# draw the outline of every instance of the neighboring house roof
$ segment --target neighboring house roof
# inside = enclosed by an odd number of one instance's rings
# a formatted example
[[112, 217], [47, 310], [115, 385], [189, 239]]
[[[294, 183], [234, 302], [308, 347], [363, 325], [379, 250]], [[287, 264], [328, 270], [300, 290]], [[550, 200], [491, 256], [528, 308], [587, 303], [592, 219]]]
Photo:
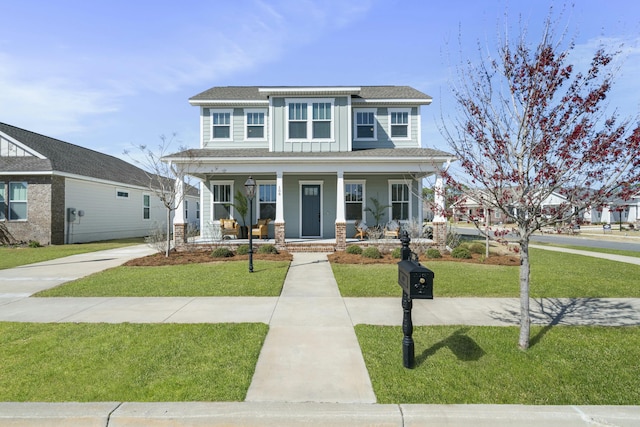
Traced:
[[[130, 163], [115, 157], [53, 138], [3, 123], [0, 123], [0, 136], [5, 136], [25, 146], [42, 157], [34, 156], [0, 157], [0, 173], [54, 172], [87, 177], [138, 186], [148, 187], [151, 181], [149, 175], [143, 170]], [[194, 189], [190, 188], [188, 193], [192, 194]]]
[[270, 94], [278, 94], [278, 96], [312, 94], [322, 94], [341, 93], [350, 94], [355, 102], [377, 101], [382, 102], [400, 101], [427, 104], [431, 103], [431, 97], [409, 86], [361, 86], [355, 87], [347, 86], [228, 86], [211, 88], [190, 98], [189, 102], [195, 105], [219, 102], [262, 102], [266, 104]]

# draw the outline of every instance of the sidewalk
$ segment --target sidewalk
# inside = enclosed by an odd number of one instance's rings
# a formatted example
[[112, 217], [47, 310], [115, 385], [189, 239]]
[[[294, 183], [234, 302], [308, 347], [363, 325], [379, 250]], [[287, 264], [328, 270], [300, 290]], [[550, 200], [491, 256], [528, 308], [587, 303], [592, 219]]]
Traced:
[[[0, 403], [0, 425], [107, 426], [158, 425], [164, 426], [229, 425], [260, 426], [264, 425], [401, 426], [434, 425], [464, 426], [472, 422], [479, 426], [521, 425], [525, 426], [562, 425], [572, 426], [611, 425], [640, 425], [640, 407], [484, 405], [377, 405], [370, 381], [353, 328], [354, 324], [400, 325], [403, 320], [399, 289], [398, 298], [341, 298], [325, 254], [296, 253], [280, 297], [170, 298], [28, 298], [33, 293], [153, 252], [149, 248], [139, 246], [76, 256], [0, 271], [0, 321], [37, 322], [138, 322], [143, 323], [262, 322], [270, 325], [245, 402], [125, 403], [118, 402], [76, 403]], [[518, 298], [437, 298], [433, 300], [414, 300], [413, 325], [465, 324], [470, 325], [517, 325]], [[533, 323], [544, 324], [640, 325], [640, 299], [588, 299], [532, 299]]]

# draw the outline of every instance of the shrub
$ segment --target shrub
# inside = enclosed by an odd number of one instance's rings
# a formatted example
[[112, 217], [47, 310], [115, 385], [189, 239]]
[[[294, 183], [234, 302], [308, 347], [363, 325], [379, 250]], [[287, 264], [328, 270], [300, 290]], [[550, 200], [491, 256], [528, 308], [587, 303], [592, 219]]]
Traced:
[[247, 255], [249, 252], [249, 245], [245, 244], [238, 246], [237, 250], [236, 248], [236, 253], [239, 255]]
[[426, 252], [427, 259], [428, 258], [441, 258], [442, 256], [439, 250], [434, 248], [429, 248]]
[[41, 247], [41, 245], [38, 241], [32, 240], [31, 239], [28, 243], [28, 246], [31, 248], [36, 248]]
[[229, 257], [233, 256], [233, 252], [229, 249], [225, 247], [220, 247], [216, 249], [211, 253], [211, 257], [218, 258], [222, 258]]
[[484, 254], [486, 249], [484, 244], [477, 242], [472, 243], [468, 244], [468, 248], [471, 253], [480, 254]]
[[379, 259], [383, 257], [377, 247], [367, 247], [369, 248], [364, 249], [362, 253], [362, 256], [368, 258], [375, 259]]
[[361, 247], [357, 245], [351, 245], [346, 248], [346, 253], [351, 254], [355, 254], [357, 255], [362, 254], [363, 251]]
[[270, 244], [266, 244], [259, 247], [257, 252], [260, 254], [278, 254], [278, 250], [275, 246]]
[[397, 259], [401, 258], [401, 248], [397, 247], [392, 250], [391, 255], [393, 258]]
[[454, 249], [453, 249], [451, 253], [452, 258], [465, 259], [471, 259], [472, 257], [471, 252], [467, 249], [463, 247], [458, 247]]

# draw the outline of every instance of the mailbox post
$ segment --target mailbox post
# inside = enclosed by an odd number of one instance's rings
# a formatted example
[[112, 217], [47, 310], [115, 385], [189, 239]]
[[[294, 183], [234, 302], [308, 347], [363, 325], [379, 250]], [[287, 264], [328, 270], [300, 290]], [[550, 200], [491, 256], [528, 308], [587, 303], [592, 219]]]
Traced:
[[405, 368], [413, 369], [415, 363], [413, 334], [413, 326], [411, 314], [412, 306], [412, 299], [433, 299], [433, 284], [434, 272], [419, 264], [417, 255], [409, 249], [410, 239], [406, 230], [402, 232], [400, 240], [402, 244], [401, 253], [401, 260], [398, 264], [398, 282], [403, 290], [402, 300], [403, 314], [403, 364]]

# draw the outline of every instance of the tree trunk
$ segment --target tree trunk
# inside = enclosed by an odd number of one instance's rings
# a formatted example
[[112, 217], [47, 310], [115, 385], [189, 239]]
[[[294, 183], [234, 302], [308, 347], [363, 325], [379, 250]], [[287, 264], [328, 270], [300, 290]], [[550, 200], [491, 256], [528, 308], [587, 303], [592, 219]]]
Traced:
[[524, 350], [528, 349], [529, 345], [530, 329], [530, 311], [529, 296], [530, 274], [529, 245], [529, 240], [528, 235], [521, 234], [520, 249], [520, 263], [521, 261], [519, 278], [520, 286], [520, 324], [519, 347]]
[[167, 216], [166, 241], [166, 252], [164, 256], [169, 257], [170, 252], [171, 240], [171, 223], [170, 219], [171, 215], [171, 209], [167, 209]]

